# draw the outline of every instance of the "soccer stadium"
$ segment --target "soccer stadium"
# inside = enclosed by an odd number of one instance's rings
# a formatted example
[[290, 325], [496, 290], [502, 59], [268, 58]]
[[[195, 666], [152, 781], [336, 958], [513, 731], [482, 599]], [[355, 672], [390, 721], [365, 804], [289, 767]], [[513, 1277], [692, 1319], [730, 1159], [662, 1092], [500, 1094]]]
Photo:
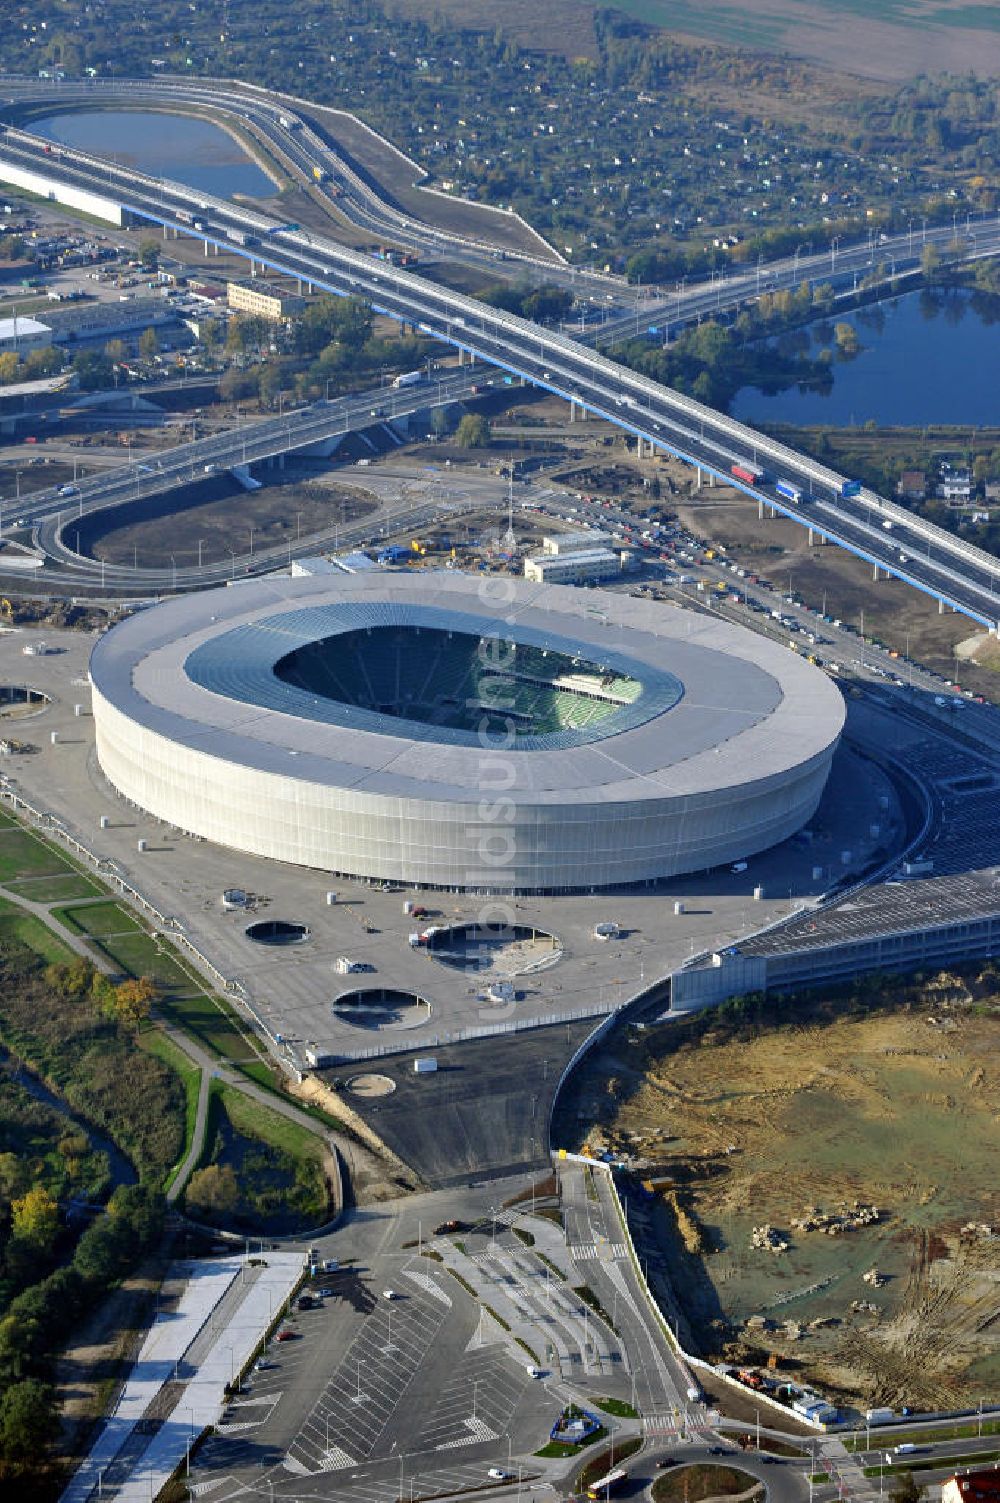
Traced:
[[176, 828], [231, 848], [344, 876], [447, 889], [505, 893], [577, 891], [646, 882], [743, 859], [794, 834], [816, 810], [844, 722], [842, 696], [823, 674], [786, 649], [720, 620], [618, 594], [510, 580], [476, 579], [449, 571], [381, 572], [339, 576], [273, 577], [175, 600], [135, 615], [101, 638], [90, 662], [98, 758], [106, 778], [122, 795]]

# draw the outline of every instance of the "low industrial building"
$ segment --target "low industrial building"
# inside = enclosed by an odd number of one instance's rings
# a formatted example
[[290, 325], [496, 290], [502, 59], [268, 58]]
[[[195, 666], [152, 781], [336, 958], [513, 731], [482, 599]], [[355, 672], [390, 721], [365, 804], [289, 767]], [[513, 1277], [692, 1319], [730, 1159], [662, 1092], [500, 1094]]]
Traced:
[[524, 578], [539, 583], [573, 584], [609, 579], [619, 575], [629, 565], [630, 557], [627, 553], [617, 553], [605, 548], [593, 548], [564, 555], [552, 553], [529, 556], [524, 562]]
[[53, 342], [53, 332], [50, 326], [30, 317], [16, 316], [12, 318], [0, 319], [0, 353], [12, 352], [22, 355], [34, 349], [49, 347]]
[[254, 279], [227, 282], [227, 299], [229, 307], [235, 311], [246, 313], [274, 322], [279, 322], [300, 312], [303, 306], [303, 299], [275, 285]]
[[613, 541], [608, 534], [591, 529], [586, 531], [580, 531], [543, 537], [542, 546], [543, 555], [566, 556], [571, 554], [610, 548]]
[[56, 309], [46, 315], [51, 324], [55, 343], [115, 336], [122, 333], [177, 322], [177, 316], [170, 303], [161, 297], [142, 296], [116, 302], [101, 302], [81, 304]]

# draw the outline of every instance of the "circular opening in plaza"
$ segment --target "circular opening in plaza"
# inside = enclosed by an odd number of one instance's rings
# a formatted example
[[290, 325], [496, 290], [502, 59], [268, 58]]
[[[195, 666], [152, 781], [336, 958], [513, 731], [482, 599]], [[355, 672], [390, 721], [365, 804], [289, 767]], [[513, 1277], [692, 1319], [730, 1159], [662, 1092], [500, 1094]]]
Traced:
[[357, 1027], [377, 1031], [385, 1029], [400, 1030], [418, 1028], [427, 1023], [431, 1015], [431, 1005], [428, 1000], [412, 992], [391, 988], [362, 988], [343, 993], [334, 1000], [333, 1011], [337, 1017]]
[[427, 934], [426, 947], [430, 955], [440, 963], [462, 970], [479, 974], [490, 973], [501, 976], [514, 976], [543, 970], [557, 963], [563, 953], [561, 943], [555, 935], [533, 926], [469, 923], [450, 927], [436, 927]]
[[[501, 895], [575, 892], [644, 885], [746, 859], [794, 835], [816, 811], [843, 727], [846, 706], [836, 686], [803, 658], [737, 625], [622, 594], [602, 592], [599, 612], [590, 591], [505, 578], [501, 603], [493, 583], [445, 570], [413, 574], [372, 570], [337, 576], [277, 576], [173, 599], [120, 622], [97, 643], [90, 664], [97, 753], [103, 773], [120, 794], [167, 824], [225, 847], [341, 877], [406, 887]], [[550, 937], [498, 940], [466, 931], [431, 947], [461, 966], [478, 950], [482, 969], [502, 969], [505, 949], [517, 966], [556, 953]], [[264, 942], [293, 938], [263, 926]]]
[[0, 686], [0, 718], [12, 719], [25, 718], [39, 714], [51, 704], [50, 696], [30, 686], [4, 684]]
[[305, 924], [279, 919], [269, 919], [253, 922], [245, 931], [247, 937], [254, 943], [268, 946], [279, 947], [294, 945], [302, 943], [309, 938], [310, 931]]

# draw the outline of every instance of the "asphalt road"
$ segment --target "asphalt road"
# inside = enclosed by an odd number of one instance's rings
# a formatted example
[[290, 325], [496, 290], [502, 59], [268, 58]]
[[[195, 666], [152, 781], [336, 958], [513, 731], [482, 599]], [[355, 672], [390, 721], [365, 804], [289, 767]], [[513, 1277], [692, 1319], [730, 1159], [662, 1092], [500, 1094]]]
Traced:
[[[1000, 618], [995, 562], [990, 556], [869, 492], [846, 498], [840, 494], [842, 477], [731, 419], [618, 366], [566, 337], [499, 311], [304, 231], [277, 227], [259, 215], [133, 174], [122, 174], [113, 165], [66, 151], [48, 158], [30, 137], [8, 131], [3, 150], [14, 160], [123, 199], [131, 210], [155, 223], [177, 223], [178, 202], [182, 197], [207, 217], [204, 239], [233, 249], [231, 229], [237, 226], [267, 240], [266, 252], [255, 247], [243, 252], [263, 265], [306, 278], [314, 285], [365, 296], [376, 310], [415, 326], [581, 405], [688, 462], [726, 476], [734, 462], [769, 473], [743, 487], [798, 520], [806, 520], [823, 535], [983, 623], [994, 625]], [[993, 253], [1000, 245], [1000, 223], [980, 226], [973, 254]], [[802, 490], [801, 504], [783, 500], [773, 487], [779, 477]], [[851, 253], [872, 255], [870, 245]]]

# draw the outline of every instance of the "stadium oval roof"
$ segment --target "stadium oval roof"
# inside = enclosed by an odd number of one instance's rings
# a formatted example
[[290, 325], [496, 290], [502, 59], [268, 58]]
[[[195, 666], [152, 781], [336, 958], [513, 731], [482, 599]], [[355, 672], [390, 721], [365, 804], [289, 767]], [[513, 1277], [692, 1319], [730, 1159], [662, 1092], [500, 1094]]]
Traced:
[[[742, 858], [788, 837], [813, 815], [845, 720], [842, 696], [822, 673], [785, 647], [709, 616], [612, 592], [416, 569], [300, 578], [272, 577], [173, 600], [127, 619], [98, 641], [91, 662], [97, 754], [106, 777], [124, 796], [172, 825], [226, 846], [349, 876], [475, 891], [564, 891], [646, 881]], [[485, 645], [513, 644], [512, 667], [496, 669], [511, 694], [506, 707], [488, 704], [474, 655]]]
[[425, 632], [436, 632], [533, 647], [567, 657], [599, 656], [600, 667], [640, 681], [642, 691], [634, 701], [619, 706], [596, 728], [577, 727], [518, 737], [512, 751], [558, 750], [581, 745], [633, 728], [671, 708], [682, 696], [683, 686], [675, 676], [649, 661], [641, 663], [613, 646], [602, 645], [598, 654], [592, 646], [525, 623], [501, 624], [489, 613], [380, 600], [347, 600], [290, 610], [242, 623], [200, 644], [187, 659], [183, 669], [193, 682], [210, 691], [248, 704], [345, 729], [459, 746], [480, 747], [479, 732], [368, 709], [298, 687], [279, 675], [282, 662], [302, 647], [344, 641], [345, 648], [354, 644], [353, 634], [389, 627], [414, 631], [414, 656]]
[[[665, 687], [660, 711], [605, 738], [517, 752], [513, 763], [517, 798], [535, 801], [635, 797], [637, 779], [650, 795], [723, 789], [796, 766], [838, 737], [845, 716], [842, 696], [824, 675], [796, 655], [744, 629], [690, 612], [613, 593], [425, 570], [312, 578], [273, 577], [169, 601], [120, 623], [97, 644], [90, 667], [94, 688], [143, 726], [225, 760], [300, 779], [341, 782], [388, 795], [467, 799], [480, 797], [482, 755], [496, 744], [466, 743], [392, 716], [353, 720], [329, 700], [303, 715], [302, 695], [265, 670], [312, 632], [327, 636], [345, 622], [432, 621], [435, 626], [567, 642], [588, 658], [620, 664]], [[666, 703], [669, 681], [677, 680], [684, 691]]]

